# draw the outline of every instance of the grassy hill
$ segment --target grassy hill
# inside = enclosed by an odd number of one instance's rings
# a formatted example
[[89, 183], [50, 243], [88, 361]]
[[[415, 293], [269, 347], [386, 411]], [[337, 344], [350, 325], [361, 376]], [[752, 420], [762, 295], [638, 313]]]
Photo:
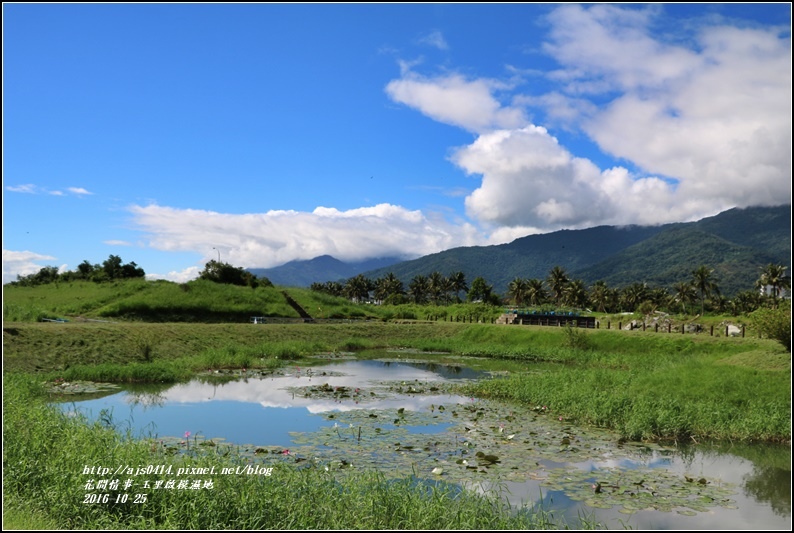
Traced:
[[196, 280], [183, 284], [161, 281], [127, 280], [109, 283], [97, 283], [82, 281], [42, 285], [33, 287], [4, 286], [3, 305], [4, 320], [17, 321], [35, 321], [42, 318], [77, 317], [100, 319], [110, 319], [119, 318], [152, 322], [247, 322], [251, 316], [270, 316], [290, 318], [298, 318], [298, 314], [287, 303], [280, 290], [274, 287], [253, 288], [219, 284], [203, 280]]
[[204, 280], [196, 280], [182, 284], [165, 281], [148, 281], [137, 279], [105, 283], [80, 281], [47, 284], [31, 287], [7, 285], [3, 288], [3, 322], [37, 322], [43, 319], [92, 320], [156, 322], [247, 323], [255, 316], [268, 317], [268, 321], [300, 321], [300, 315], [287, 302], [284, 291], [314, 319], [430, 319], [452, 317], [489, 321], [500, 314], [500, 309], [480, 304], [460, 304], [443, 307], [406, 304], [395, 306], [379, 306], [354, 303], [345, 298], [332, 296], [305, 288], [263, 287], [252, 288], [241, 286], [219, 284]]

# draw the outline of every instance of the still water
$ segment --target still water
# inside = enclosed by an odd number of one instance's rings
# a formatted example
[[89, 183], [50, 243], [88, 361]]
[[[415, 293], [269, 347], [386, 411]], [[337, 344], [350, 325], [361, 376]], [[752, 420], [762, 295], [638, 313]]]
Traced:
[[186, 435], [237, 444], [247, 451], [263, 445], [291, 451], [289, 458], [311, 459], [326, 465], [343, 463], [410, 473], [487, 492], [496, 491], [517, 507], [542, 507], [575, 528], [580, 515], [614, 529], [728, 529], [791, 530], [791, 451], [789, 447], [735, 445], [675, 447], [635, 444], [619, 445], [615, 437], [602, 431], [570, 426], [546, 409], [530, 411], [449, 393], [453, 384], [488, 377], [465, 367], [399, 360], [344, 360], [307, 367], [292, 366], [268, 376], [248, 371], [232, 380], [218, 381], [212, 376], [182, 384], [157, 387], [132, 387], [102, 398], [63, 403], [66, 411], [79, 411], [92, 418], [102, 417], [135, 437], [159, 439]]

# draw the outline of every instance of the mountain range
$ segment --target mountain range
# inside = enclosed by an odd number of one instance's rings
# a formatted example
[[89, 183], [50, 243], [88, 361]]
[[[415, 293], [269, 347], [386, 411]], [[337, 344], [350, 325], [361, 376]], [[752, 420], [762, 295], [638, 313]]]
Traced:
[[308, 261], [294, 261], [272, 269], [248, 269], [254, 274], [267, 277], [276, 285], [307, 286], [314, 282], [343, 281], [360, 273], [373, 280], [391, 272], [406, 284], [415, 276], [439, 272], [445, 275], [462, 270], [468, 283], [480, 275], [500, 293], [505, 292], [509, 283], [516, 277], [545, 279], [552, 267], [561, 266], [572, 279], [580, 279], [589, 285], [603, 279], [609, 286], [622, 287], [638, 282], [645, 282], [651, 287], [671, 287], [675, 282], [690, 281], [693, 271], [702, 264], [714, 269], [722, 295], [730, 296], [740, 291], [753, 289], [762, 267], [770, 263], [790, 266], [791, 250], [791, 205], [772, 207], [735, 208], [695, 222], [666, 224], [655, 226], [601, 226], [578, 230], [565, 230], [523, 237], [506, 244], [486, 246], [458, 247], [407, 261], [396, 258], [383, 258], [357, 263], [346, 263], [325, 255]]

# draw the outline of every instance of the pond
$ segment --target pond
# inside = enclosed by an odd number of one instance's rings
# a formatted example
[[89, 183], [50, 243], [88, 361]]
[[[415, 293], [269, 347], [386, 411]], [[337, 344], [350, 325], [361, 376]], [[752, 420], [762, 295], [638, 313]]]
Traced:
[[454, 384], [493, 376], [458, 364], [437, 364], [384, 353], [376, 360], [320, 359], [310, 366], [290, 366], [269, 374], [248, 370], [207, 374], [188, 383], [165, 386], [129, 387], [103, 397], [64, 402], [63, 408], [99, 418], [134, 436], [158, 439], [165, 445], [179, 449], [192, 443], [231, 443], [252, 462], [290, 461], [327, 469], [376, 468], [386, 472], [443, 481], [483, 492], [497, 492], [517, 507], [542, 507], [575, 528], [581, 515], [613, 529], [626, 527], [644, 529], [791, 529], [791, 452], [789, 447], [707, 445], [672, 447], [618, 441], [615, 435], [602, 430], [573, 426], [545, 406], [522, 407], [455, 395]]

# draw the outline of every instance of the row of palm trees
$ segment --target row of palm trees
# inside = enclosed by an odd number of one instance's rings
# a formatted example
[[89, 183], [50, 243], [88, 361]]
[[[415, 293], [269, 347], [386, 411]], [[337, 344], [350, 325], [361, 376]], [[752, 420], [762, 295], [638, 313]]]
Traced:
[[419, 304], [431, 303], [445, 306], [453, 301], [461, 302], [461, 293], [468, 293], [469, 289], [463, 272], [453, 272], [447, 277], [436, 271], [427, 276], [417, 275], [411, 280], [406, 288], [401, 280], [391, 273], [375, 280], [371, 280], [362, 274], [349, 278], [345, 283], [338, 282], [312, 283], [310, 289], [336, 296], [346, 297], [358, 303], [370, 301], [395, 304], [411, 302]]
[[427, 276], [418, 275], [411, 279], [407, 287], [392, 272], [374, 281], [360, 274], [343, 282], [313, 283], [310, 289], [334, 295], [346, 297], [358, 303], [370, 301], [395, 304], [406, 303], [446, 305], [453, 302], [461, 302], [461, 293], [465, 294], [468, 301], [482, 301], [497, 304], [511, 304], [519, 307], [528, 306], [535, 307], [547, 305], [585, 309], [603, 313], [664, 310], [686, 313], [698, 308], [701, 315], [705, 312], [707, 301], [715, 312], [739, 314], [750, 312], [764, 305], [777, 307], [779, 299], [784, 290], [790, 289], [790, 277], [786, 274], [787, 266], [769, 264], [762, 271], [756, 285], [757, 291], [743, 291], [730, 300], [721, 296], [714, 270], [703, 264], [691, 272], [691, 279], [673, 284], [672, 290], [648, 287], [646, 283], [636, 282], [622, 288], [609, 287], [605, 281], [596, 281], [589, 289], [581, 279], [574, 279], [560, 266], [553, 267], [545, 279], [515, 277], [510, 283], [504, 299], [495, 294], [492, 287], [481, 277], [476, 278], [469, 287], [463, 272], [454, 272], [444, 277], [438, 270]]
[[664, 288], [649, 288], [646, 283], [635, 282], [621, 289], [611, 288], [603, 281], [597, 281], [588, 290], [582, 280], [570, 278], [563, 268], [555, 266], [545, 280], [516, 278], [509, 283], [507, 296], [515, 306], [538, 306], [549, 303], [583, 309], [588, 308], [604, 313], [624, 311], [642, 311], [649, 312], [662, 309], [685, 314], [698, 304], [701, 316], [705, 311], [707, 301], [715, 312], [729, 312], [737, 315], [753, 311], [766, 304], [776, 308], [783, 291], [790, 289], [790, 277], [786, 275], [787, 266], [768, 264], [762, 271], [756, 283], [756, 289], [766, 289], [767, 296], [762, 290], [740, 292], [731, 301], [721, 296], [714, 270], [703, 264], [692, 271], [690, 280], [674, 283], [671, 292]]

